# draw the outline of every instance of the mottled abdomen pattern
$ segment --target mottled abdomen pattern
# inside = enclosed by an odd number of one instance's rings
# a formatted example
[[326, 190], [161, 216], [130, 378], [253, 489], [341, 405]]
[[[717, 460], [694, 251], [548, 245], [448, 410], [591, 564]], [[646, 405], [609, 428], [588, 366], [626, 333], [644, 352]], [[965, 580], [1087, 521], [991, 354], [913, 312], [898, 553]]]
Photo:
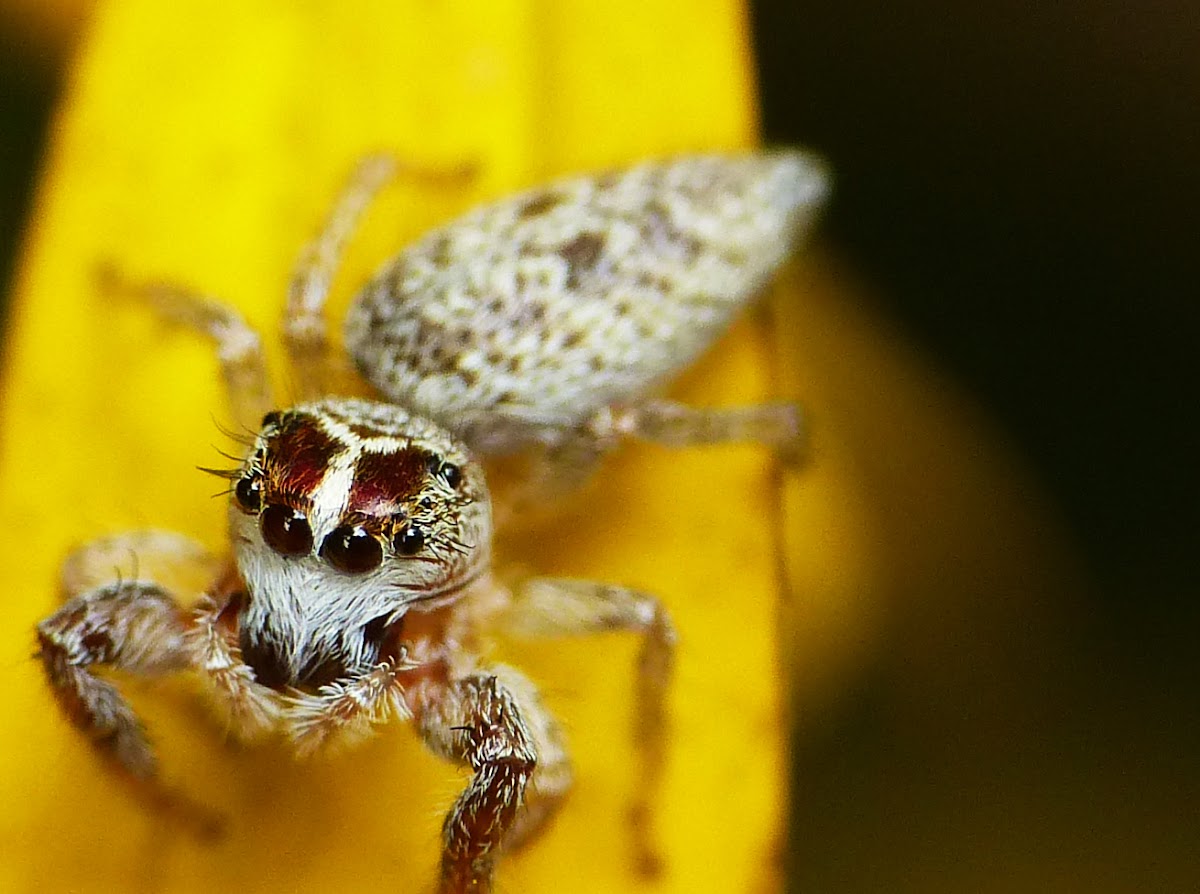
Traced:
[[826, 192], [825, 168], [810, 155], [789, 151], [739, 157], [708, 156], [645, 164], [621, 173], [568, 179], [482, 207], [429, 234], [395, 258], [355, 297], [346, 322], [346, 346], [364, 376], [389, 398], [460, 432], [504, 417], [536, 437], [582, 424], [602, 407], [631, 403], [660, 386], [704, 350], [763, 286], [805, 231]]

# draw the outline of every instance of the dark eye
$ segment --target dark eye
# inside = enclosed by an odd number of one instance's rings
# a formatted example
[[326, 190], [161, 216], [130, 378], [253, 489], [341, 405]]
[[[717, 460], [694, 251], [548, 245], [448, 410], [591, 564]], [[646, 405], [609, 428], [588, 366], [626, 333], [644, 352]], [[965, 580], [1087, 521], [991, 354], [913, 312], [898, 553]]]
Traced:
[[462, 476], [461, 469], [453, 463], [445, 462], [438, 455], [430, 455], [426, 464], [431, 474], [441, 477], [451, 489], [457, 488], [461, 481]]
[[457, 465], [450, 463], [444, 463], [440, 470], [440, 475], [450, 488], [456, 489], [462, 481], [462, 474], [461, 470]]
[[264, 539], [269, 546], [278, 553], [286, 556], [306, 554], [312, 550], [312, 532], [305, 515], [287, 506], [276, 504], [267, 507], [260, 516], [260, 528]]
[[274, 427], [278, 427], [282, 419], [282, 415], [277, 411], [271, 411], [264, 415], [261, 421], [261, 428]]
[[425, 536], [421, 529], [410, 524], [395, 536], [393, 546], [398, 554], [408, 556], [416, 555], [422, 549], [425, 543]]
[[321, 556], [338, 570], [351, 574], [357, 574], [369, 571], [379, 566], [383, 559], [382, 547], [376, 539], [360, 527], [341, 526], [329, 534], [322, 543]]
[[256, 512], [261, 506], [261, 481], [253, 476], [239, 479], [235, 487], [235, 496], [240, 508], [249, 513]]

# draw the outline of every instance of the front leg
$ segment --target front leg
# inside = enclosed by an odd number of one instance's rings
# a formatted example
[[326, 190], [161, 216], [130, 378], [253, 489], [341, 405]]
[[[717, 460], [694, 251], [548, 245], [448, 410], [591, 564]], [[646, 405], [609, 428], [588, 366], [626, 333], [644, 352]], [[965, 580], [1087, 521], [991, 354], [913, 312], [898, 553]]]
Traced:
[[492, 890], [493, 869], [498, 852], [518, 825], [529, 783], [539, 763], [535, 735], [516, 693], [493, 674], [477, 673], [444, 683], [423, 683], [414, 690], [411, 699], [422, 738], [436, 754], [471, 767], [474, 775], [447, 815], [443, 827], [443, 847], [440, 884], [440, 894], [486, 894]]
[[89, 740], [97, 753], [152, 807], [180, 821], [204, 837], [217, 833], [221, 821], [213, 812], [164, 785], [158, 775], [157, 760], [139, 719], [114, 683], [93, 673], [96, 668], [105, 667], [145, 676], [158, 676], [192, 667], [186, 616], [165, 585], [202, 588], [210, 581], [220, 564], [198, 544], [180, 535], [158, 531], [143, 531], [103, 538], [78, 549], [63, 562], [62, 585], [66, 600], [59, 610], [38, 624], [39, 657], [52, 692], [69, 719]]
[[156, 584], [140, 581], [117, 581], [68, 600], [61, 609], [38, 625], [39, 655], [53, 693], [70, 721], [88, 738], [99, 755], [119, 771], [139, 795], [154, 808], [180, 820], [204, 838], [219, 832], [220, 820], [214, 813], [164, 785], [158, 776], [157, 761], [140, 721], [114, 684], [93, 674], [93, 667], [104, 666], [144, 675], [160, 675], [189, 667], [183, 616], [170, 595]]
[[104, 666], [154, 676], [187, 667], [183, 622], [177, 606], [167, 593], [152, 583], [117, 581], [67, 601], [59, 611], [38, 624], [39, 655], [52, 690], [71, 722], [87, 736], [98, 752], [137, 780], [147, 780], [156, 776], [156, 758], [132, 709], [112, 683], [94, 675], [93, 666]]

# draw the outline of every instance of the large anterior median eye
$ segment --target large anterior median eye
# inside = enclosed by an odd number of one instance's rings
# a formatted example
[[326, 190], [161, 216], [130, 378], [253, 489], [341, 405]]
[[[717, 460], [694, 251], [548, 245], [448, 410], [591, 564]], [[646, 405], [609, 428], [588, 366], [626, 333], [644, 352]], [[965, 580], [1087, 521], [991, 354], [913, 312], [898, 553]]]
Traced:
[[352, 574], [359, 574], [372, 570], [381, 564], [383, 556], [382, 548], [379, 542], [362, 528], [346, 525], [335, 529], [324, 539], [321, 549], [321, 556], [334, 567], [341, 571]]
[[313, 541], [311, 529], [305, 515], [290, 507], [278, 504], [266, 506], [259, 519], [261, 532], [266, 543], [276, 552], [286, 556], [306, 554], [311, 551]]

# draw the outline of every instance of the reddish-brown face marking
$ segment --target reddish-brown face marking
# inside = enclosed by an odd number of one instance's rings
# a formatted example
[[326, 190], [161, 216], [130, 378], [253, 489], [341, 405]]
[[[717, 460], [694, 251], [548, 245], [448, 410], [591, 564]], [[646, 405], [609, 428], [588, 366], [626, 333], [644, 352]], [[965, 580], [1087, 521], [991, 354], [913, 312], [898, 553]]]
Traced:
[[429, 455], [421, 449], [409, 448], [390, 453], [364, 453], [356, 462], [354, 482], [349, 495], [347, 513], [366, 516], [385, 516], [397, 513], [404, 504], [413, 500], [428, 476]]
[[318, 487], [334, 457], [344, 448], [320, 429], [314, 420], [303, 415], [290, 413], [282, 415], [279, 431], [268, 440], [264, 470], [270, 494], [284, 496], [301, 503], [305, 502]]

